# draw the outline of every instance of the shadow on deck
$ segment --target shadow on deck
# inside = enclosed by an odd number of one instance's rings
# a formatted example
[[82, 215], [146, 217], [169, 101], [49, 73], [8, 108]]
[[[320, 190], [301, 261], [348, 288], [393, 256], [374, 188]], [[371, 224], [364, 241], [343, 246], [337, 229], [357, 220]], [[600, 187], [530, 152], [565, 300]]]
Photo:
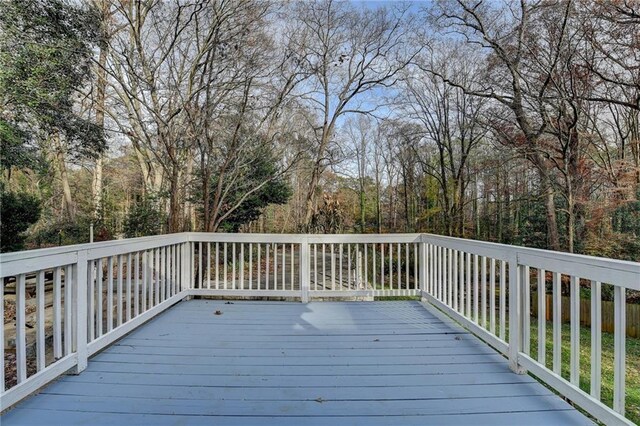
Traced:
[[512, 373], [503, 357], [460, 327], [417, 302], [335, 302], [301, 303], [193, 300], [178, 304], [92, 358], [87, 369], [79, 376], [64, 376], [4, 415], [0, 420], [3, 425], [70, 424], [92, 425], [103, 424], [289, 424], [293, 425], [340, 424], [384, 425], [438, 424], [545, 425], [592, 424], [590, 420], [529, 376]]

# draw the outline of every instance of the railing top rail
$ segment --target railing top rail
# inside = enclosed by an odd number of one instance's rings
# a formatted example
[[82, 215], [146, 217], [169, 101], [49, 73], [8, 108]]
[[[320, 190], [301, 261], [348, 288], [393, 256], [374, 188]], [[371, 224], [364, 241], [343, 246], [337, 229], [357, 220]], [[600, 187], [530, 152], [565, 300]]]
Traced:
[[187, 241], [187, 232], [178, 234], [169, 234], [154, 236], [80, 244], [0, 254], [0, 277], [5, 277], [75, 263], [78, 251], [86, 251], [88, 260], [104, 257], [115, 254], [129, 252], [171, 244], [177, 244]]
[[415, 243], [420, 242], [421, 234], [416, 233], [410, 234], [401, 233], [393, 234], [270, 234], [252, 233], [248, 234], [230, 233], [213, 233], [191, 232], [188, 237], [189, 241], [200, 242], [263, 243], [323, 243], [327, 244], [332, 243], [337, 244], [344, 243], [361, 244], [368, 243], [372, 244], [377, 243]]
[[427, 243], [438, 244], [448, 248], [465, 251], [502, 260], [509, 260], [514, 258], [521, 264], [594, 280], [606, 283], [610, 283], [635, 290], [640, 290], [640, 263], [636, 262], [540, 249], [489, 242], [436, 235], [432, 234], [422, 234], [422, 241]]
[[77, 252], [86, 250], [89, 260], [112, 255], [190, 241], [198, 242], [276, 243], [349, 244], [370, 244], [426, 242], [453, 249], [507, 261], [516, 258], [518, 262], [527, 265], [604, 282], [609, 282], [631, 289], [640, 290], [640, 263], [599, 257], [560, 252], [430, 234], [253, 234], [189, 232], [66, 246], [0, 254], [0, 276], [9, 276], [39, 269], [74, 263]]

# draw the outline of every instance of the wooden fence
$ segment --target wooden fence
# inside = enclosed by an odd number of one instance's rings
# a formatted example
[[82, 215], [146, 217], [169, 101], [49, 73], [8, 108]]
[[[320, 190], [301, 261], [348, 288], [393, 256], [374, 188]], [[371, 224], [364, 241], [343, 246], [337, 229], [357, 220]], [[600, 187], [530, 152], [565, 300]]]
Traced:
[[[640, 338], [640, 305], [636, 304], [626, 304], [626, 333], [628, 337]], [[601, 308], [602, 330], [610, 333], [614, 333], [614, 302], [610, 301], [601, 301], [602, 306]], [[588, 299], [580, 299], [580, 323], [585, 326], [591, 326], [591, 301]], [[561, 303], [561, 320], [566, 323], [570, 322], [570, 296], [563, 296]], [[553, 303], [551, 294], [546, 294], [546, 307], [545, 312], [547, 321], [553, 321]], [[536, 318], [538, 309], [537, 298], [537, 292], [531, 292], [531, 315]]]

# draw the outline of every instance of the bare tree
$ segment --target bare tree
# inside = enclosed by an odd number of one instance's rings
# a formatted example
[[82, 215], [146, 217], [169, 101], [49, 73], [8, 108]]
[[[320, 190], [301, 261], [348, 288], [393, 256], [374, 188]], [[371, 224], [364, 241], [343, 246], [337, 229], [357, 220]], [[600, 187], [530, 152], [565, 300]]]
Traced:
[[[445, 43], [433, 47], [429, 55], [421, 59], [422, 66], [408, 73], [403, 83], [405, 95], [399, 106], [407, 113], [408, 117], [420, 124], [420, 128], [412, 130], [417, 134], [413, 138], [422, 142], [413, 144], [413, 151], [417, 156], [424, 172], [434, 177], [440, 186], [443, 223], [448, 235], [464, 236], [464, 208], [466, 201], [465, 193], [469, 182], [468, 163], [473, 150], [478, 146], [486, 132], [486, 127], [481, 124], [481, 117], [486, 109], [487, 100], [467, 94], [459, 88], [445, 83], [443, 79], [455, 80], [459, 85], [468, 85], [477, 70], [473, 53], [458, 43]], [[438, 69], [439, 77], [424, 69]]]
[[[550, 90], [552, 74], [556, 70], [559, 57], [566, 33], [566, 25], [570, 11], [570, 3], [560, 4], [562, 12], [557, 18], [561, 24], [560, 30], [543, 51], [538, 50], [536, 34], [532, 24], [547, 5], [543, 3], [529, 3], [524, 0], [501, 7], [487, 2], [473, 2], [458, 0], [439, 4], [431, 14], [442, 27], [463, 37], [467, 42], [484, 50], [488, 54], [486, 72], [470, 84], [456, 81], [443, 75], [437, 69], [429, 68], [425, 69], [468, 94], [494, 100], [510, 112], [520, 134], [514, 134], [508, 120], [496, 119], [494, 125], [502, 135], [502, 140], [516, 148], [536, 167], [545, 204], [549, 245], [552, 249], [559, 250], [560, 246], [552, 171], [552, 165], [547, 161], [543, 139], [549, 121], [544, 118], [546, 114], [544, 100]], [[539, 54], [546, 62], [545, 67], [526, 67], [537, 60]]]
[[412, 56], [407, 49], [408, 26], [405, 9], [394, 9], [358, 10], [346, 3], [327, 0], [320, 2], [299, 2], [292, 12], [296, 15], [296, 31], [290, 31], [291, 36], [290, 43], [297, 53], [309, 76], [303, 88], [302, 98], [318, 112], [319, 123], [314, 125], [316, 138], [311, 165], [311, 174], [306, 197], [305, 222], [309, 223], [314, 211], [316, 192], [321, 174], [330, 163], [328, 153], [340, 117], [352, 113], [367, 113], [375, 110], [375, 106], [362, 104], [355, 106], [363, 94], [373, 94], [375, 89], [393, 85], [397, 79], [398, 72], [408, 64]]

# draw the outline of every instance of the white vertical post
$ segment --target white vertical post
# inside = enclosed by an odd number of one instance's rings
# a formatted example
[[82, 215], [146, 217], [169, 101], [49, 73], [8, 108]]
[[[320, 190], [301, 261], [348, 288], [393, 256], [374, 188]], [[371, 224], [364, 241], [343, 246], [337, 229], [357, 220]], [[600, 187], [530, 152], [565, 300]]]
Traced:
[[207, 241], [207, 252], [206, 250], [207, 256], [207, 289], [210, 289], [211, 283], [211, 243]]
[[[61, 291], [62, 293], [61, 280], [61, 267], [55, 268], [53, 277], [54, 283], [53, 292], [54, 290], [53, 299], [53, 346], [54, 358], [58, 358], [62, 357], [62, 339], [61, 341], [62, 333], [62, 304], [61, 302], [62, 298]], [[102, 307], [102, 297], [100, 296], [99, 300], [100, 310], [98, 335], [102, 335], [102, 315], [101, 311]], [[99, 271], [99, 278], [102, 279], [102, 273]], [[100, 295], [102, 288], [100, 284]]]
[[[232, 289], [236, 289], [237, 287], [236, 282], [237, 278], [236, 269], [236, 255], [237, 251], [236, 248], [236, 244], [234, 241], [232, 244], [232, 276], [231, 283]], [[275, 253], [274, 255], [274, 261], [275, 259]]]
[[479, 323], [479, 257], [476, 253], [473, 256], [473, 318], [474, 322]]
[[323, 242], [322, 247], [322, 286], [323, 290], [326, 290], [326, 258], [325, 249], [325, 245]]
[[340, 243], [338, 248], [339, 254], [339, 260], [338, 265], [339, 273], [338, 271], [339, 278], [338, 282], [341, 289], [342, 289], [344, 280], [343, 279], [343, 262], [344, 248], [342, 243]]
[[89, 271], [87, 267], [88, 260], [87, 259], [88, 254], [86, 250], [78, 251], [77, 258], [77, 264], [75, 278], [75, 316], [74, 326], [75, 330], [75, 350], [77, 354], [77, 363], [73, 371], [76, 375], [86, 369], [88, 362], [87, 335], [87, 316], [93, 313], [87, 311], [87, 301], [88, 297], [87, 290], [87, 282]]
[[427, 274], [427, 243], [422, 241], [419, 245], [419, 281], [420, 283], [421, 297], [424, 302], [426, 300], [425, 296], [428, 292], [427, 281], [426, 282]]
[[393, 266], [392, 262], [393, 258], [393, 246], [390, 242], [389, 245], [389, 289], [393, 291], [393, 272], [392, 274]]
[[155, 273], [155, 269], [157, 264], [154, 260], [155, 253], [155, 249], [151, 248], [147, 253], [148, 257], [148, 291], [147, 302], [148, 302], [147, 306], [148, 310], [154, 306], [154, 291]]
[[123, 289], [123, 255], [119, 255], [117, 262], [117, 302], [116, 306], [117, 310], [117, 316], [116, 321], [118, 327], [122, 324], [123, 312], [123, 303], [122, 299]]
[[[227, 258], [228, 260], [227, 253], [227, 243], [225, 242], [223, 246], [223, 287], [226, 291], [227, 287]], [[267, 257], [267, 264], [268, 262], [268, 255]]]
[[249, 290], [253, 290], [253, 244], [251, 243], [250, 242], [248, 247], [249, 253], [249, 260], [248, 279], [248, 284]]
[[244, 243], [240, 243], [240, 251], [239, 268], [239, 272], [240, 278], [239, 276], [240, 284], [240, 289], [244, 289]]
[[96, 265], [95, 261], [91, 261], [89, 268], [89, 275], [88, 298], [88, 341], [93, 341], [95, 337], [95, 310], [96, 312], [95, 303], [95, 291], [96, 269]]
[[107, 322], [107, 332], [111, 331], [113, 327], [113, 256], [109, 256], [107, 263], [107, 310], [106, 314]]
[[4, 341], [4, 280], [0, 280], [0, 316], [3, 320], [3, 325], [0, 329], [0, 354], [2, 354], [2, 358], [0, 364], [0, 392], [4, 392], [5, 388], [5, 361], [4, 352], [5, 348]]
[[481, 325], [483, 328], [487, 328], [487, 291], [486, 268], [487, 262], [486, 264], [487, 257], [482, 255], [480, 264], [481, 284]]
[[335, 269], [336, 265], [335, 264], [334, 249], [334, 245], [333, 243], [329, 245], [330, 249], [330, 255], [331, 261], [330, 259], [331, 277], [331, 281], [330, 279], [331, 285], [331, 289], [335, 291]]
[[[282, 264], [281, 278], [282, 282], [282, 290], [286, 290], [286, 244], [282, 244], [281, 260]], [[333, 257], [333, 252], [332, 255]]]
[[[215, 245], [215, 288], [218, 289], [220, 288], [219, 271], [220, 273], [219, 260], [219, 242], [216, 242]], [[258, 257], [260, 254], [260, 246], [258, 243]], [[259, 277], [260, 267], [258, 267], [258, 283], [259, 281]], [[258, 258], [258, 263], [260, 263], [260, 258]]]
[[580, 370], [579, 372], [580, 353], [580, 281], [579, 277], [571, 276], [570, 289], [570, 302], [571, 330], [570, 335], [571, 339], [570, 362], [570, 382], [578, 387], [579, 385]]
[[494, 258], [490, 258], [490, 287], [489, 292], [490, 296], [489, 311], [490, 309], [489, 324], [489, 329], [492, 334], [495, 334], [496, 320], [496, 310], [495, 301], [496, 297], [495, 284], [495, 273], [496, 263]]
[[434, 246], [433, 257], [434, 279], [434, 297], [441, 301], [443, 292], [442, 291], [442, 248], [438, 246]]
[[[102, 257], [97, 262], [97, 290], [96, 315], [96, 322], [97, 328], [96, 333], [96, 337], [100, 337], [103, 333], [103, 266]], [[56, 269], [54, 277], [56, 281], [56, 286], [59, 282], [59, 274]], [[56, 333], [54, 333], [54, 353], [55, 351], [55, 343]], [[59, 294], [59, 284], [58, 287], [57, 285]], [[55, 308], [55, 301], [54, 306]]]
[[613, 409], [624, 416], [625, 410], [625, 403], [626, 347], [625, 338], [626, 340], [626, 288], [615, 285], [614, 292], [614, 378], [613, 401]]
[[384, 266], [385, 262], [384, 255], [384, 245], [382, 242], [380, 245], [381, 250], [380, 265], [380, 289], [384, 291]]
[[305, 238], [303, 238], [300, 243], [300, 253], [299, 266], [300, 264], [299, 272], [300, 276], [299, 278], [300, 282], [301, 298], [302, 303], [309, 303], [310, 279], [310, 250], [308, 240]]
[[278, 271], [277, 273], [278, 267], [278, 244], [274, 242], [273, 247], [273, 278], [274, 290], [278, 290]]
[[[190, 254], [191, 254], [189, 241], [182, 244], [181, 251], [182, 251], [181, 256], [182, 260], [181, 265], [181, 291], [189, 290], [190, 286], [189, 284], [190, 280], [191, 260]], [[147, 268], [143, 268], [143, 274], [146, 269]], [[143, 280], [144, 283], [144, 277]], [[143, 292], [144, 295], [144, 289]]]
[[[269, 255], [270, 249], [269, 251], [270, 246], [269, 244], [265, 244], [265, 290], [269, 290], [270, 262]], [[226, 290], [226, 280], [225, 283], [224, 287]], [[226, 248], [226, 244], [225, 242], [225, 246]]]
[[172, 246], [170, 245], [164, 249], [165, 260], [164, 263], [165, 278], [163, 281], [163, 286], [164, 290], [162, 299], [163, 301], [170, 297], [171, 275], [171, 250]]
[[352, 276], [351, 272], [352, 268], [351, 267], [352, 263], [351, 258], [351, 244], [347, 244], [348, 257], [347, 258], [347, 288], [351, 288], [351, 282]]
[[[409, 288], [409, 254], [410, 248], [409, 244], [404, 244], [405, 250], [405, 289], [408, 290]], [[365, 247], [365, 254], [366, 252], [366, 244]]]
[[[401, 246], [399, 242], [397, 245], [397, 282], [398, 290], [402, 289], [401, 288]], [[358, 247], [356, 244], [356, 248]]]
[[357, 289], [362, 288], [363, 276], [363, 272], [362, 270], [363, 268], [362, 253], [359, 245], [356, 245], [356, 274], [355, 289]]
[[[259, 242], [257, 245], [257, 274], [256, 272], [257, 278], [257, 284], [256, 288], [259, 290], [261, 287], [261, 245]], [[215, 287], [218, 288], [218, 286]]]
[[317, 292], [318, 288], [318, 272], [317, 251], [317, 243], [313, 243], [313, 253], [314, 263], [313, 261], [314, 267], [314, 288]]
[[553, 300], [553, 372], [559, 375], [561, 374], [561, 357], [562, 353], [561, 340], [561, 317], [561, 277], [560, 273], [554, 272], [553, 275], [553, 292], [552, 296]]
[[[365, 289], [368, 287], [368, 256], [367, 252], [368, 246], [365, 242], [362, 245], [362, 252], [360, 253], [361, 263], [362, 270], [360, 280], [360, 288]], [[407, 289], [408, 287], [408, 280], [407, 282]]]
[[290, 246], [290, 271], [291, 289], [293, 292], [294, 288], [294, 263], [295, 247], [293, 243], [291, 243]]
[[[37, 272], [36, 289], [37, 315], [37, 336], [36, 340], [37, 358], [37, 371], [42, 371], [45, 367], [45, 338], [46, 340], [45, 331], [45, 288], [44, 271], [42, 270]], [[0, 353], [4, 355], [4, 352]]]
[[73, 323], [72, 325], [73, 317], [73, 303], [72, 265], [67, 265], [65, 268], [64, 313], [64, 355], [69, 355], [72, 351], [72, 343]]
[[[419, 275], [418, 268], [419, 256], [418, 249], [419, 251], [419, 246], [418, 242], [413, 244], [414, 264], [414, 270], [413, 274], [414, 280], [414, 284], [413, 288], [416, 290], [420, 290], [419, 283]], [[368, 265], [367, 259], [365, 257], [365, 262]], [[368, 280], [367, 283], [368, 285]]]
[[518, 361], [521, 344], [521, 289], [520, 282], [521, 268], [518, 264], [517, 253], [513, 253], [509, 261], [509, 322], [508, 353], [510, 368], [515, 372], [519, 374], [524, 374], [525, 370], [520, 366]]
[[453, 308], [454, 312], [458, 310], [458, 303], [456, 299], [458, 298], [458, 293], [457, 286], [458, 288], [457, 277], [458, 274], [457, 269], [458, 269], [456, 263], [454, 262], [456, 255], [455, 251], [450, 248], [447, 252], [447, 280], [449, 291], [447, 298], [449, 307]]
[[[189, 248], [188, 262], [187, 264], [190, 270], [190, 273], [188, 277], [189, 281], [188, 281], [187, 285], [189, 289], [195, 288], [195, 243], [190, 241], [188, 244]], [[225, 263], [226, 261], [226, 255], [225, 257]], [[226, 243], [225, 246], [226, 249]]]
[[[146, 251], [142, 251], [141, 262], [142, 271], [142, 275], [141, 280], [142, 278], [141, 297], [141, 305], [140, 312], [146, 311], [147, 307], [147, 287], [148, 277], [147, 279], [148, 271], [148, 255]], [[188, 274], [188, 271], [183, 271], [183, 274]], [[186, 243], [184, 248], [183, 246], [183, 251], [187, 250], [186, 249]], [[183, 283], [187, 281], [184, 279]]]
[[132, 255], [130, 252], [127, 257], [127, 267], [126, 290], [126, 321], [131, 321], [131, 311], [132, 313], [131, 304], [131, 287], [132, 281], [131, 277], [133, 269], [132, 268]]
[[[203, 279], [203, 256], [202, 243], [201, 240], [198, 244], [198, 284], [197, 288], [201, 289], [204, 287], [203, 284], [204, 280]], [[235, 243], [234, 245], [234, 250], [235, 248]], [[235, 258], [234, 256], [234, 260], [235, 262]]]
[[521, 266], [521, 281], [522, 290], [521, 294], [522, 308], [522, 333], [521, 331], [522, 350], [525, 354], [530, 355], [530, 323], [531, 319], [530, 308], [530, 266]]
[[590, 392], [591, 396], [599, 400], [601, 396], [601, 364], [602, 360], [601, 353], [601, 328], [602, 324], [601, 313], [601, 283], [597, 281], [592, 281], [591, 284], [591, 376], [591, 385]]
[[464, 271], [464, 251], [459, 251], [457, 255], [459, 259], [459, 276], [458, 274], [459, 299], [458, 312], [464, 316], [465, 311], [464, 309], [465, 297], [465, 293], [464, 288], [465, 290]]
[[503, 259], [500, 262], [500, 282], [499, 286], [500, 290], [500, 338], [505, 341], [506, 337], [506, 263]]
[[544, 366], [546, 363], [546, 277], [546, 271], [543, 269], [538, 269], [538, 297], [538, 314], [537, 312], [538, 320], [538, 362]]
[[17, 276], [16, 289], [16, 335], [15, 339], [16, 355], [16, 366], [17, 382], [18, 384], [27, 379], [26, 329], [26, 314], [25, 310], [26, 306], [25, 275], [21, 274]]
[[[140, 293], [139, 295], [140, 289], [140, 253], [136, 251], [135, 256], [134, 279], [134, 307], [133, 316], [136, 317], [139, 315], [140, 309], [139, 304], [140, 306]], [[90, 300], [94, 299], [93, 298], [93, 294], [91, 292], [90, 296]], [[92, 309], [89, 310], [90, 315], [92, 315]]]
[[471, 306], [472, 296], [472, 286], [471, 263], [471, 257], [472, 257], [471, 253], [466, 253], [466, 317], [471, 320], [472, 318], [472, 310]]
[[[377, 287], [377, 278], [376, 280], [377, 275], [376, 254], [376, 244], [372, 244], [372, 287], [375, 291]], [[422, 283], [422, 278], [421, 281]]]

